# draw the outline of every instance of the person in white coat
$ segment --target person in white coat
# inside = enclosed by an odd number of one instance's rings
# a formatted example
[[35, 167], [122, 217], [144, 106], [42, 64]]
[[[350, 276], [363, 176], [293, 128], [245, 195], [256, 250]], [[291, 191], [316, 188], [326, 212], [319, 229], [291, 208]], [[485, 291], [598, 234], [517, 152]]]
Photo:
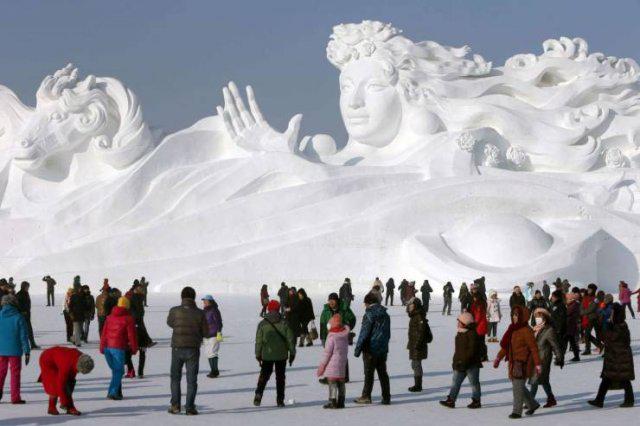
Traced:
[[498, 342], [497, 333], [497, 327], [502, 317], [500, 301], [498, 297], [497, 291], [491, 290], [489, 294], [489, 298], [487, 306], [487, 319], [489, 324], [488, 331], [488, 342]]

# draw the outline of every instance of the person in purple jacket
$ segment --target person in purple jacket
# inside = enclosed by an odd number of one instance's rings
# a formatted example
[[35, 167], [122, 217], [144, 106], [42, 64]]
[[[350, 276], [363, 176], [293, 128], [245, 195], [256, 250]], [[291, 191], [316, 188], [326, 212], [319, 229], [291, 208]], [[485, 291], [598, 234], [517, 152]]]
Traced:
[[222, 340], [222, 330], [223, 324], [221, 315], [217, 303], [211, 295], [205, 295], [202, 299], [204, 307], [203, 308], [209, 329], [210, 338], [204, 338], [203, 344], [204, 344], [205, 355], [207, 356], [211, 370], [212, 371], [206, 376], [210, 378], [215, 378], [219, 376], [218, 362], [218, 358], [220, 343]]

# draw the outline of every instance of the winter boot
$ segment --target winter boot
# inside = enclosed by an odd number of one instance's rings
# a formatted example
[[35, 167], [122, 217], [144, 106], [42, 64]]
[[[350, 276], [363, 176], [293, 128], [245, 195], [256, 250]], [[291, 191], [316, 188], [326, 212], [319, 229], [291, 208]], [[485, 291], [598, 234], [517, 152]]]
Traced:
[[450, 408], [455, 408], [455, 401], [449, 396], [447, 396], [447, 399], [443, 401], [439, 401], [439, 403], [443, 406]]
[[552, 396], [548, 398], [546, 404], [542, 407], [545, 408], [549, 408], [553, 407], [557, 405], [557, 402], [554, 396]]
[[354, 403], [363, 405], [364, 404], [371, 404], [371, 398], [366, 396], [362, 396], [360, 397], [355, 399], [354, 402]]
[[414, 386], [413, 386], [409, 388], [408, 389], [409, 392], [422, 392], [422, 377], [420, 376], [414, 376]]
[[345, 395], [340, 393], [337, 399], [337, 407], [338, 409], [342, 409], [345, 408]]
[[60, 414], [56, 407], [57, 403], [57, 398], [55, 397], [50, 397], [49, 400], [49, 405], [47, 413], [50, 415], [58, 415]]
[[188, 416], [192, 416], [200, 414], [199, 413], [195, 407], [193, 407], [185, 410], [185, 414]]
[[511, 419], [520, 419], [522, 416], [521, 415], [516, 413], [513, 413], [508, 416]]
[[67, 409], [67, 415], [79, 416], [82, 414], [73, 406], [72, 406]]
[[169, 409], [168, 408], [168, 413], [173, 415], [180, 414], [181, 411], [180, 406], [176, 405], [171, 405]]
[[602, 400], [596, 399], [592, 400], [589, 400], [588, 403], [589, 404], [595, 407], [599, 408], [603, 408], [604, 404]]
[[473, 409], [477, 409], [481, 408], [481, 404], [480, 399], [472, 398], [472, 402], [466, 406], [468, 407], [466, 408]]
[[540, 404], [537, 404], [537, 405], [528, 409], [525, 413], [526, 415], [530, 416], [534, 414], [536, 410], [540, 408]]
[[284, 400], [277, 400], [277, 407], [281, 408], [285, 407], [285, 405]]
[[338, 408], [338, 404], [336, 399], [330, 399], [328, 403], [323, 406], [324, 409], [336, 409]]
[[257, 407], [259, 407], [261, 404], [262, 395], [256, 393], [254, 398], [253, 405]]
[[620, 406], [620, 408], [630, 408], [634, 407], [634, 400], [625, 400]]
[[133, 369], [129, 369], [126, 374], [125, 377], [128, 378], [134, 378], [136, 377], [135, 370]]

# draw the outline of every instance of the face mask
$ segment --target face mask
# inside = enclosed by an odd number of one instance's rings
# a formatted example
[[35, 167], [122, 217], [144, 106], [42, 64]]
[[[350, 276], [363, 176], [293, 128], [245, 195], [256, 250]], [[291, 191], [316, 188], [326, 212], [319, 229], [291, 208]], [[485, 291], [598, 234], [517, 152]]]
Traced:
[[540, 317], [536, 317], [535, 319], [536, 325], [540, 325], [544, 324], [544, 319]]

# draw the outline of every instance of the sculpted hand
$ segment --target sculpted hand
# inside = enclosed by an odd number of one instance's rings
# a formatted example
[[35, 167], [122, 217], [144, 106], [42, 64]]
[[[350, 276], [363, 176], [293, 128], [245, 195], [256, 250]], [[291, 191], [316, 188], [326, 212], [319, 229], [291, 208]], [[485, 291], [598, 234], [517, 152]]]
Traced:
[[246, 88], [249, 110], [247, 110], [236, 85], [231, 81], [227, 87], [223, 88], [224, 108], [217, 106], [217, 113], [222, 118], [228, 134], [237, 145], [248, 150], [257, 151], [268, 151], [293, 152], [296, 147], [302, 114], [297, 114], [291, 118], [287, 129], [284, 133], [280, 133], [273, 129], [265, 120], [257, 104], [253, 90], [250, 85]]

